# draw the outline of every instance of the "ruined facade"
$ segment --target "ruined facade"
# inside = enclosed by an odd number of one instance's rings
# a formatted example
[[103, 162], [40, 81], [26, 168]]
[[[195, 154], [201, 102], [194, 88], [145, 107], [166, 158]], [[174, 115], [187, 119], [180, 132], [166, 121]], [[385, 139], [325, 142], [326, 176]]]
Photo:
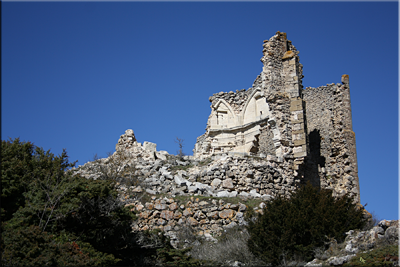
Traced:
[[277, 32], [273, 37], [264, 41], [262, 58], [263, 68], [261, 73], [256, 79], [251, 88], [233, 92], [223, 92], [217, 93], [210, 97], [211, 107], [211, 113], [208, 119], [205, 135], [198, 137], [193, 153], [194, 158], [203, 159], [213, 155], [223, 154], [234, 155], [245, 155], [275, 158], [279, 168], [284, 168], [287, 175], [299, 179], [303, 182], [307, 180], [322, 188], [331, 188], [339, 195], [349, 192], [359, 202], [359, 188], [356, 151], [355, 144], [355, 135], [352, 129], [352, 123], [348, 75], [343, 75], [340, 83], [313, 88], [309, 87], [304, 89], [302, 83], [302, 65], [299, 61], [298, 51], [284, 33]]

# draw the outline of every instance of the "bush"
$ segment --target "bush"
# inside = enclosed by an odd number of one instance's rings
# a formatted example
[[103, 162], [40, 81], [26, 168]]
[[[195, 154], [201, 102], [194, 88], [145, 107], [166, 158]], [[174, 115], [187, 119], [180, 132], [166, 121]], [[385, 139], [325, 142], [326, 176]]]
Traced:
[[40, 227], [32, 225], [26, 228], [10, 229], [6, 229], [3, 235], [4, 246], [1, 259], [2, 266], [84, 266], [107, 265], [115, 265], [119, 260], [112, 255], [103, 253], [97, 251], [88, 243], [77, 241], [63, 242], [51, 234], [41, 231]]
[[249, 238], [249, 234], [247, 230], [239, 226], [236, 226], [225, 230], [223, 234], [218, 238], [218, 242], [208, 241], [202, 240], [202, 242], [196, 246], [193, 247], [191, 254], [194, 258], [201, 259], [213, 263], [214, 266], [231, 266], [236, 260], [246, 266], [261, 266], [262, 262], [253, 255], [249, 250], [247, 246], [247, 242]]
[[263, 210], [263, 214], [258, 214], [256, 219], [249, 221], [248, 230], [250, 234], [250, 238], [248, 242], [249, 250], [266, 262], [275, 265], [283, 264], [287, 265], [289, 260], [304, 261], [310, 261], [314, 255], [313, 252], [315, 248], [323, 246], [325, 242], [332, 238], [336, 239], [339, 243], [345, 239], [345, 232], [351, 229], [360, 229], [364, 226], [365, 222], [363, 215], [363, 210], [359, 208], [353, 203], [353, 199], [345, 195], [336, 199], [332, 195], [332, 190], [318, 190], [309, 183], [305, 186], [303, 186], [291, 195], [290, 199], [279, 196], [267, 203]]

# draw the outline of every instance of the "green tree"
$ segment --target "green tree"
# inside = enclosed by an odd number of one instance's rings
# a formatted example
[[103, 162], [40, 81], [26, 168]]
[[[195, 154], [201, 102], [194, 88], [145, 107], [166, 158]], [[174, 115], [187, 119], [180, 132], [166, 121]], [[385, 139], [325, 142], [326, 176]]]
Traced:
[[59, 242], [54, 235], [47, 232], [43, 232], [41, 228], [37, 226], [31, 225], [25, 228], [9, 228], [3, 233], [4, 242], [6, 246], [2, 252], [2, 266], [83, 266], [114, 265], [119, 261], [112, 255], [103, 253], [96, 250], [88, 243], [80, 241], [64, 242]]
[[332, 190], [319, 190], [308, 183], [306, 186], [303, 186], [293, 193], [289, 199], [279, 196], [267, 203], [263, 210], [263, 214], [259, 214], [255, 220], [249, 220], [248, 230], [250, 234], [250, 238], [248, 242], [249, 249], [257, 256], [266, 262], [274, 265], [287, 264], [287, 260], [294, 260], [294, 259], [306, 261], [311, 260], [313, 256], [313, 249], [324, 245], [324, 242], [330, 238], [334, 238], [341, 243], [345, 237], [345, 232], [351, 229], [359, 229], [363, 227], [366, 222], [363, 216], [363, 210], [357, 207], [352, 198], [345, 195], [336, 199], [332, 195]]
[[[2, 216], [2, 234], [1, 245], [3, 258], [7, 258], [12, 264], [21, 265], [28, 263], [64, 265], [55, 258], [58, 252], [73, 254], [75, 250], [66, 249], [72, 247], [82, 247], [89, 259], [80, 261], [78, 265], [113, 265], [120, 261], [118, 258], [125, 258], [124, 264], [130, 259], [134, 245], [134, 237], [131, 231], [130, 225], [134, 216], [119, 200], [113, 181], [97, 180], [89, 180], [73, 174], [68, 169], [76, 164], [69, 162], [65, 149], [59, 157], [28, 142], [22, 142], [17, 139], [2, 142], [2, 160], [1, 164], [2, 184], [1, 206]], [[24, 252], [27, 256], [16, 255], [12, 250], [16, 244], [21, 244], [24, 243]]]
[[1, 182], [2, 186], [1, 193], [1, 212], [2, 222], [11, 219], [13, 213], [17, 211], [19, 207], [23, 206], [25, 201], [23, 194], [27, 189], [32, 174], [33, 166], [32, 167], [35, 148], [31, 142], [21, 142], [18, 138], [13, 141], [2, 141], [1, 154]]

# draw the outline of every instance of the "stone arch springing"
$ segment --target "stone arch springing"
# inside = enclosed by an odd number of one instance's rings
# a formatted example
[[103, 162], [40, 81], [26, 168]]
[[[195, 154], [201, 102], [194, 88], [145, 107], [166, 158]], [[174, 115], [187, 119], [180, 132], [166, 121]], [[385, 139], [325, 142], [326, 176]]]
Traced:
[[211, 118], [211, 124], [212, 128], [229, 127], [235, 126], [237, 125], [237, 121], [236, 116], [231, 106], [225, 100], [221, 99], [220, 98], [216, 104], [212, 106], [213, 110], [213, 114]]
[[[245, 125], [245, 124], [261, 120], [268, 117], [270, 114], [270, 109], [268, 104], [263, 93], [260, 89], [255, 89], [252, 93], [245, 104], [243, 109], [241, 113], [240, 120], [241, 125]], [[251, 106], [250, 104], [251, 102], [255, 103]]]

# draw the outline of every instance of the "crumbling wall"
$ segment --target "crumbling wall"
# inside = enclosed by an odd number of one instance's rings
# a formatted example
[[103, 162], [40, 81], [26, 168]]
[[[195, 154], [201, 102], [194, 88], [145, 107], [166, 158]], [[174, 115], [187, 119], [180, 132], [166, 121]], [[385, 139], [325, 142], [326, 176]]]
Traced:
[[220, 92], [210, 97], [211, 107], [211, 113], [207, 123], [206, 133], [198, 138], [194, 151], [194, 157], [202, 159], [211, 155], [226, 153], [246, 155], [275, 156], [279, 162], [287, 162], [291, 167], [292, 175], [302, 177], [300, 166], [307, 155], [307, 148], [302, 97], [302, 66], [299, 62], [298, 51], [286, 37], [285, 33], [278, 32], [273, 37], [264, 41], [262, 58], [263, 68], [261, 73], [254, 82], [252, 87], [247, 90], [226, 93]]
[[307, 158], [306, 171], [306, 177], [309, 177], [313, 184], [325, 188], [331, 188], [339, 195], [349, 192], [355, 199], [359, 201], [359, 188], [357, 158], [355, 146], [355, 135], [352, 128], [352, 121], [348, 75], [342, 75], [342, 84], [330, 84], [316, 88], [306, 88], [303, 93], [306, 104], [307, 131], [309, 139], [310, 156]]
[[334, 189], [336, 194], [341, 195], [349, 191], [359, 202], [359, 189], [355, 140], [355, 136], [352, 129], [351, 110], [348, 75], [343, 75], [341, 84], [335, 84], [303, 90], [302, 80], [303, 76], [303, 67], [299, 60], [298, 51], [284, 33], [277, 32], [273, 37], [264, 41], [261, 61], [263, 65], [262, 72], [258, 75], [251, 88], [229, 93], [220, 92], [210, 97], [211, 107], [211, 114], [207, 123], [206, 133], [198, 138], [194, 151], [194, 157], [202, 159], [209, 156], [219, 154], [235, 154], [257, 156], [275, 156], [280, 168], [288, 164], [291, 177], [300, 178], [301, 182], [311, 181], [314, 186]]

